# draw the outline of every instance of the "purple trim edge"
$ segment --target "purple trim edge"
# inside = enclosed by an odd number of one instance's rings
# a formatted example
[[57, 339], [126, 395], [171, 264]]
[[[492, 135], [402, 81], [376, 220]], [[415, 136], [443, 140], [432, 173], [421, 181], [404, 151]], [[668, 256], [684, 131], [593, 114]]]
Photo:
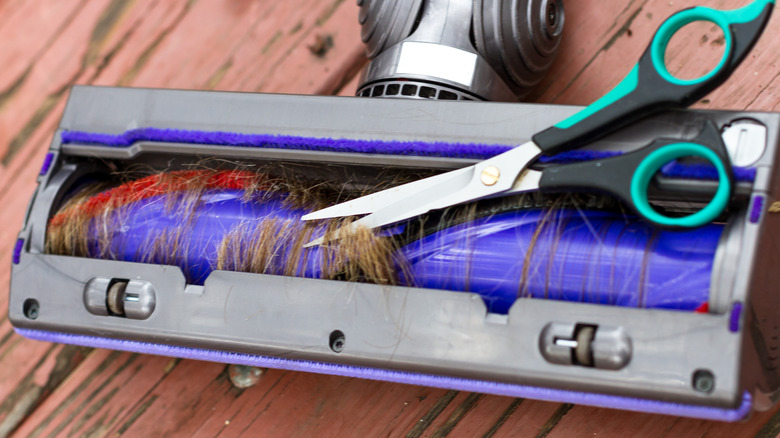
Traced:
[[732, 332], [738, 332], [740, 328], [740, 323], [742, 311], [743, 306], [741, 302], [735, 302], [732, 307], [730, 316], [729, 321], [729, 330]]
[[19, 238], [16, 242], [14, 248], [12, 256], [12, 263], [15, 264], [19, 264], [24, 243], [24, 239]]
[[50, 168], [51, 165], [54, 157], [54, 153], [50, 152], [45, 156], [39, 175], [40, 176], [46, 175], [46, 174]]
[[22, 336], [41, 341], [72, 344], [93, 347], [208, 361], [308, 372], [416, 385], [525, 398], [546, 401], [578, 404], [648, 413], [690, 417], [702, 419], [733, 422], [744, 418], [751, 412], [752, 400], [750, 394], [746, 391], [739, 406], [734, 409], [728, 409], [616, 396], [468, 379], [318, 362], [286, 359], [264, 356], [132, 341], [20, 328], [14, 330]]
[[[152, 141], [246, 147], [376, 154], [486, 159], [512, 149], [514, 145], [410, 141], [392, 141], [322, 138], [285, 135], [255, 134], [220, 131], [207, 131], [155, 128], [147, 127], [129, 130], [119, 134], [96, 133], [84, 131], [63, 131], [60, 136], [63, 144], [80, 144], [113, 147], [127, 147], [139, 141]], [[542, 163], [553, 163], [562, 164], [608, 158], [620, 154], [614, 151], [572, 150], [551, 156], [542, 156], [537, 160]], [[700, 165], [676, 165], [664, 166], [661, 171], [665, 176], [704, 180], [717, 180], [718, 176], [713, 166]], [[756, 168], [732, 167], [736, 181], [754, 181], [756, 173]]]
[[756, 195], [753, 199], [752, 204], [749, 221], [752, 223], [757, 223], [761, 216], [763, 209], [764, 201], [764, 197], [760, 195]]

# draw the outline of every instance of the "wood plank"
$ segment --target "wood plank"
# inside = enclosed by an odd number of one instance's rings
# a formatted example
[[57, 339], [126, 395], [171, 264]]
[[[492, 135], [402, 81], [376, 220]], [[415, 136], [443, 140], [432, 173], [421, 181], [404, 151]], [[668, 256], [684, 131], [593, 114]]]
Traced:
[[609, 409], [601, 409], [584, 406], [574, 406], [561, 420], [548, 436], [550, 438], [568, 437], [574, 433], [589, 436], [595, 434], [601, 437], [623, 437], [631, 435], [640, 430], [643, 436], [689, 436], [693, 435], [719, 437], [754, 436], [766, 421], [779, 411], [777, 406], [770, 412], [756, 413], [748, 422], [732, 423], [725, 423], [668, 416], [628, 412]]
[[[402, 431], [410, 429], [419, 422], [418, 413], [433, 410], [449, 391], [312, 374], [269, 370], [256, 386], [241, 391], [231, 387], [224, 372], [218, 374], [216, 369], [207, 376], [201, 376], [199, 363], [193, 362], [187, 372], [177, 375], [178, 369], [155, 390], [153, 395], [157, 397], [146, 412], [126, 432], [132, 435], [169, 433], [174, 425], [159, 426], [170, 421], [159, 417], [166, 415], [161, 407], [190, 410], [187, 419], [179, 419], [174, 428], [185, 435], [202, 436], [213, 436], [219, 433], [228, 436], [238, 436], [258, 431], [277, 436], [342, 436], [347, 429], [355, 436], [372, 436], [395, 435]], [[192, 397], [178, 397], [171, 386], [177, 378], [191, 380], [193, 373], [199, 377]], [[211, 409], [212, 414], [205, 417], [194, 415], [198, 411]], [[385, 417], [389, 412], [394, 417], [388, 421], [374, 421]], [[222, 400], [215, 398], [215, 394], [223, 394]]]
[[[355, 95], [360, 84], [362, 79], [360, 74], [358, 73], [345, 85], [339, 90], [338, 95], [351, 97]], [[367, 60], [364, 64], [359, 67], [358, 71], [360, 71], [367, 66]]]
[[85, 56], [91, 52], [90, 48], [100, 43], [100, 33], [97, 26], [105, 10], [103, 2], [85, 2], [84, 6], [79, 8], [72, 20], [63, 26], [57, 37], [45, 49], [32, 65], [25, 81], [19, 85], [5, 104], [5, 108], [10, 108], [0, 113], [0, 154], [3, 164], [7, 165], [12, 155], [7, 155], [22, 147], [40, 119], [50, 112], [52, 105], [66, 93], [68, 88], [82, 72], [88, 60]]
[[[14, 390], [5, 396], [0, 406], [0, 436], [6, 436], [20, 425], [62, 382], [83, 359], [87, 349], [75, 346], [38, 343], [37, 347], [45, 348], [45, 353], [37, 358], [26, 356], [19, 359], [18, 363], [33, 363], [34, 367], [24, 375], [12, 380], [15, 384]], [[25, 340], [18, 345], [29, 347], [33, 341]], [[30, 352], [30, 348], [25, 348], [23, 351]], [[17, 348], [19, 352], [23, 348]]]
[[[571, 405], [539, 401], [527, 399], [514, 399], [496, 396], [487, 396], [480, 401], [478, 408], [467, 416], [453, 428], [453, 435], [461, 435], [461, 431], [469, 431], [463, 435], [481, 435], [497, 437], [530, 436], [537, 436], [547, 428], [554, 427], [560, 417], [571, 409]], [[482, 411], [478, 409], [482, 404], [486, 407], [498, 406], [494, 412], [487, 410]], [[510, 401], [504, 407], [502, 402]]]
[[3, 67], [0, 78], [0, 111], [9, 109], [4, 105], [26, 79], [33, 65], [37, 63], [41, 56], [58, 37], [64, 26], [68, 25], [83, 6], [83, 1], [68, 1], [64, 2], [53, 2], [45, 7], [38, 6], [33, 2], [3, 2], [0, 12], [0, 40], [7, 42], [12, 40], [14, 44], [6, 44], [0, 54], [0, 63]]
[[[320, 2], [298, 0], [278, 3], [260, 2], [237, 4], [231, 7], [216, 7], [215, 3], [203, 2], [195, 3], [177, 25], [176, 34], [188, 35], [187, 39], [168, 38], [156, 45], [141, 67], [131, 67], [132, 74], [123, 76], [118, 84], [149, 87], [188, 88], [194, 87], [234, 91], [294, 92], [312, 94], [333, 92], [345, 81], [343, 69], [354, 70], [351, 66], [362, 52], [354, 6], [339, 0]], [[318, 36], [331, 38], [333, 46], [323, 55], [313, 53], [311, 47]], [[170, 59], [182, 59], [175, 65], [171, 65]], [[297, 78], [304, 78], [301, 83], [293, 82]], [[97, 83], [107, 83], [105, 78]]]
[[[604, 20], [604, 8], [596, 7], [590, 2], [566, 2], [566, 19], [568, 24], [577, 23], [576, 27], [568, 25], [564, 31], [564, 42], [560, 48], [557, 59], [550, 72], [540, 85], [538, 101], [582, 105], [592, 102], [614, 86], [627, 74], [648, 44], [659, 25], [669, 16], [680, 9], [697, 5], [704, 5], [719, 9], [732, 9], [748, 4], [750, 0], [721, 0], [713, 1], [679, 0], [672, 2], [640, 0], [628, 2], [610, 3], [610, 10], [617, 12], [615, 20]], [[777, 75], [777, 50], [777, 46], [769, 30], [762, 38], [732, 79], [706, 98], [709, 102], [706, 108], [731, 109], [745, 109]], [[677, 56], [695, 65], [705, 59], [708, 53], [701, 50], [701, 44], [689, 44], [682, 47]], [[768, 29], [776, 29], [780, 24], [780, 17], [775, 13], [770, 21]], [[772, 108], [751, 106], [756, 109], [767, 110]]]
[[16, 432], [16, 435], [29, 437], [58, 435], [63, 434], [81, 436], [97, 436], [105, 434], [107, 430], [113, 427], [118, 429], [142, 407], [136, 403], [144, 396], [170, 371], [172, 359], [159, 356], [149, 356], [96, 349], [76, 368], [72, 371], [68, 377], [35, 411]]

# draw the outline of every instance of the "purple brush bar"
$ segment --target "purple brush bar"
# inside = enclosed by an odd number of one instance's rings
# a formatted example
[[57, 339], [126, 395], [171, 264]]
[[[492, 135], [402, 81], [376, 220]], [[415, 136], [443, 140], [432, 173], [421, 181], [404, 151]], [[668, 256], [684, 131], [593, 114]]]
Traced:
[[[656, 308], [693, 311], [702, 307], [708, 300], [714, 256], [723, 229], [721, 225], [707, 225], [693, 230], [673, 231], [656, 229], [638, 218], [607, 212], [564, 209], [550, 213], [539, 209], [512, 211], [473, 221], [465, 225], [448, 228], [418, 240], [402, 249], [411, 266], [411, 275], [416, 286], [438, 289], [475, 292], [482, 296], [491, 312], [506, 314], [518, 296], [629, 307]], [[539, 229], [538, 223], [549, 222]]]
[[745, 391], [740, 405], [733, 409], [699, 406], [627, 397], [564, 390], [479, 380], [344, 365], [255, 355], [141, 342], [27, 329], [15, 328], [18, 334], [35, 340], [125, 351], [223, 363], [227, 363], [359, 378], [464, 391], [485, 393], [554, 402], [579, 404], [639, 412], [689, 417], [710, 420], [734, 422], [743, 419], [750, 413], [752, 402], [750, 394]]
[[[478, 159], [486, 159], [512, 149], [515, 145], [450, 143], [446, 142], [394, 141], [319, 138], [284, 135], [251, 134], [217, 131], [182, 130], [153, 128], [140, 128], [126, 131], [120, 134], [110, 134], [79, 131], [64, 131], [61, 135], [62, 144], [81, 144], [114, 147], [127, 147], [137, 142], [146, 141], [282, 149], [390, 155], [399, 155]], [[660, 171], [666, 176], [690, 179], [718, 180], [717, 171], [710, 165], [686, 165], [671, 163]], [[570, 163], [605, 158], [619, 154], [615, 152], [580, 150], [575, 150], [549, 157], [541, 156], [538, 161], [542, 163]], [[736, 181], [753, 181], [755, 177], [755, 168], [735, 168], [733, 169]]]
[[[629, 307], [656, 308], [692, 311], [700, 308], [708, 301], [712, 265], [723, 226], [709, 225], [692, 230], [677, 231], [657, 230], [637, 218], [597, 211], [560, 210], [546, 217], [546, 210], [514, 211], [490, 216], [433, 233], [401, 249], [400, 258], [409, 262], [400, 272], [410, 272], [410, 277], [401, 280], [409, 285], [437, 289], [474, 292], [482, 296], [491, 312], [506, 314], [518, 296]], [[243, 238], [232, 242], [230, 251], [247, 260], [256, 237], [251, 234], [262, 218], [288, 224], [287, 235], [277, 235], [271, 252], [276, 255], [264, 265], [264, 273], [284, 276], [289, 257], [297, 257], [297, 276], [316, 278], [321, 277], [324, 247], [312, 247], [291, 255], [292, 239], [301, 235], [303, 226], [299, 219], [306, 211], [287, 208], [282, 196], [264, 194], [259, 200], [246, 201], [241, 191], [227, 190], [205, 192], [192, 216], [166, 207], [175, 202], [176, 193], [153, 197], [118, 208], [108, 218], [110, 225], [94, 224], [92, 235], [92, 257], [180, 265], [190, 284], [201, 284], [215, 268], [219, 244], [227, 233], [241, 226]], [[185, 235], [174, 261], [166, 250], [159, 260], [149, 248], [176, 235]], [[106, 238], [111, 242], [108, 254], [99, 252], [97, 244]], [[98, 234], [103, 229], [114, 230], [108, 237]], [[537, 232], [538, 224], [545, 221], [545, 225]], [[531, 252], [526, 266], [526, 253]]]

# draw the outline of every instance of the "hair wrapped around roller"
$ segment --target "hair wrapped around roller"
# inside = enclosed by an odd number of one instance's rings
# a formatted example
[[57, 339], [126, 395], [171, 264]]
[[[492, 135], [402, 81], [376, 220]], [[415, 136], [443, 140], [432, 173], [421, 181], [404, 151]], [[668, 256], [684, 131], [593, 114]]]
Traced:
[[48, 222], [46, 249], [53, 254], [179, 266], [190, 284], [202, 284], [213, 270], [222, 270], [412, 286], [479, 293], [490, 312], [506, 313], [517, 298], [529, 297], [622, 306], [689, 310], [706, 310], [715, 250], [723, 227], [715, 224], [688, 231], [657, 230], [616, 208], [603, 209], [596, 198], [563, 195], [541, 199], [533, 194], [436, 212], [378, 232], [363, 228], [321, 247], [303, 248], [304, 244], [315, 238], [333, 233], [352, 218], [314, 223], [300, 221], [301, 216], [331, 203], [338, 189], [315, 189], [290, 180], [247, 170], [184, 170], [153, 174], [110, 187], [97, 183], [78, 190]]

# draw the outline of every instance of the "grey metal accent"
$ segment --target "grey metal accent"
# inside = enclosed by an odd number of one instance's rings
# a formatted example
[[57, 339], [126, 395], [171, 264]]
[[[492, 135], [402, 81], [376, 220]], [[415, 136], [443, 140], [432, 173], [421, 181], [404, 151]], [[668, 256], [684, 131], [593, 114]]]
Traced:
[[102, 316], [107, 316], [111, 315], [143, 320], [152, 315], [156, 305], [156, 300], [154, 287], [150, 282], [141, 280], [122, 280], [113, 278], [95, 277], [87, 281], [84, 288], [83, 299], [84, 305], [91, 314]]
[[566, 323], [558, 322], [550, 322], [544, 326], [539, 337], [539, 349], [544, 358], [551, 363], [563, 365], [572, 365], [572, 349], [577, 346], [577, 342], [574, 338], [575, 332], [575, 323], [571, 322]]
[[564, 365], [577, 365], [608, 370], [618, 370], [623, 368], [630, 362], [632, 354], [632, 346], [631, 339], [623, 327], [614, 327], [573, 322], [561, 322], [557, 321], [549, 323], [542, 329], [539, 339], [539, 349], [546, 360], [550, 363]]
[[709, 311], [717, 313], [724, 313], [728, 311], [733, 299], [734, 283], [738, 273], [733, 267], [739, 265], [740, 251], [743, 245], [743, 235], [746, 213], [733, 215], [732, 220], [727, 223], [720, 239], [713, 263], [713, 269], [711, 277], [710, 294], [708, 302]]
[[623, 327], [611, 327], [599, 325], [595, 332], [591, 346], [595, 368], [617, 370], [624, 368], [630, 362], [632, 354], [632, 346], [631, 339]]
[[88, 280], [84, 288], [84, 305], [89, 312], [96, 315], [104, 316], [108, 316], [107, 299], [106, 301], [107, 292], [110, 286], [110, 279], [97, 277]]
[[[722, 126], [747, 118], [767, 127], [766, 148], [756, 163], [757, 183], [741, 185], [746, 196], [735, 198], [727, 218], [731, 225], [716, 255], [711, 313], [701, 314], [526, 299], [519, 299], [506, 316], [488, 314], [480, 297], [464, 293], [215, 271], [203, 286], [187, 285], [178, 267], [79, 258], [43, 254], [47, 221], [72, 189], [86, 178], [110, 174], [112, 170], [142, 164], [156, 168], [193, 163], [213, 154], [253, 163], [281, 160], [303, 162], [301, 173], [330, 175], [335, 172], [368, 184], [386, 164], [371, 165], [374, 156], [322, 163], [317, 153], [308, 164], [302, 155], [275, 150], [273, 159], [249, 148], [239, 151], [215, 145], [139, 144], [134, 151], [111, 155], [109, 149], [60, 144], [60, 130], [118, 133], [144, 127], [340, 138], [521, 144], [538, 131], [571, 115], [578, 108], [562, 106], [264, 95], [86, 87], [74, 87], [50, 150], [56, 155], [49, 172], [38, 179], [39, 185], [19, 237], [25, 241], [19, 263], [12, 266], [8, 318], [18, 327], [212, 349], [439, 374], [712, 406], [735, 407], [745, 391], [761, 393], [760, 400], [774, 400], [780, 388], [780, 360], [774, 353], [780, 346], [780, 313], [776, 289], [780, 279], [775, 260], [780, 259], [780, 215], [769, 208], [780, 199], [780, 177], [777, 148], [780, 114], [721, 111], [671, 111], [654, 116], [593, 144], [599, 150], [633, 150], [660, 136], [689, 139], [698, 134], [703, 116]], [[154, 289], [155, 304], [146, 320], [105, 316], [105, 294], [112, 278], [138, 282]], [[572, 340], [577, 324], [596, 327], [591, 345], [594, 367], [562, 365], [554, 360], [571, 360], [570, 349], [544, 354], [539, 344], [551, 322], [564, 328], [560, 338]], [[393, 169], [418, 171], [425, 158], [396, 157]], [[714, 386], [694, 382], [694, 374], [701, 369], [712, 374]], [[332, 349], [331, 334], [341, 330], [345, 341], [339, 354]], [[730, 326], [735, 302], [743, 305], [742, 313], [733, 316], [743, 324], [733, 332]], [[35, 319], [26, 313], [35, 303]]]
[[531, 87], [540, 81], [554, 59], [563, 29], [565, 18], [562, 0], [531, 0], [527, 1], [507, 0], [474, 0], [474, 16], [473, 25], [476, 48], [490, 63], [518, 97], [527, 94]]
[[[524, 2], [517, 0], [501, 0], [497, 2], [503, 26], [496, 31], [509, 34], [483, 35], [481, 18], [482, 2], [478, 0], [429, 0], [422, 2], [395, 0], [384, 2], [362, 0], [360, 18], [369, 56], [373, 58], [363, 75], [357, 92], [358, 96], [428, 99], [515, 101], [540, 80], [553, 59], [563, 24], [563, 8], [561, 0], [547, 0]], [[420, 6], [423, 13], [416, 28], [411, 35], [405, 34]], [[476, 49], [470, 38], [473, 28], [476, 39]], [[501, 55], [489, 57], [491, 50], [501, 51]]]
[[723, 131], [722, 136], [733, 165], [742, 167], [746, 167], [752, 165], [760, 159], [766, 148], [767, 128], [759, 123], [748, 119], [742, 119], [734, 122], [726, 126]]
[[122, 296], [124, 315], [128, 318], [145, 320], [150, 317], [154, 310], [156, 305], [156, 300], [154, 288], [150, 282], [139, 280], [130, 280], [127, 283]]
[[366, 55], [371, 59], [387, 48], [396, 44], [410, 35], [420, 12], [423, 0], [358, 0], [356, 4], [360, 7], [358, 19], [361, 26], [361, 39], [366, 45]]

